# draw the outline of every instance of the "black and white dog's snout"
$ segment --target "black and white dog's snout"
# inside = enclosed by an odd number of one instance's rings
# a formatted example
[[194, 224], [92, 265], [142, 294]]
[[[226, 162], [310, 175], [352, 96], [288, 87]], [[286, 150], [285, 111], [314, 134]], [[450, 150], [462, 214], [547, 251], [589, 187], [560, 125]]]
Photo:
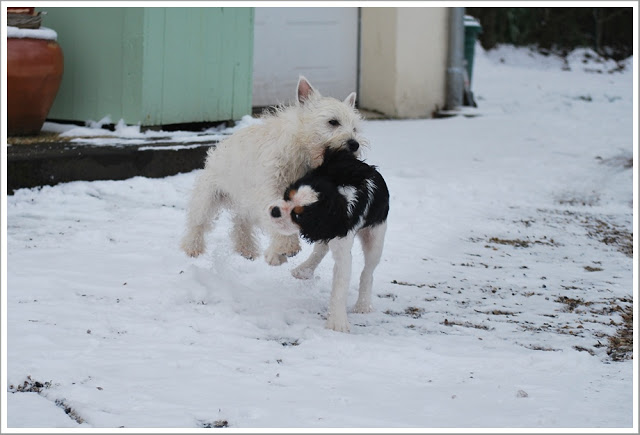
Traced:
[[358, 150], [360, 145], [359, 142], [354, 139], [349, 139], [347, 142], [347, 146], [350, 152], [354, 152]]

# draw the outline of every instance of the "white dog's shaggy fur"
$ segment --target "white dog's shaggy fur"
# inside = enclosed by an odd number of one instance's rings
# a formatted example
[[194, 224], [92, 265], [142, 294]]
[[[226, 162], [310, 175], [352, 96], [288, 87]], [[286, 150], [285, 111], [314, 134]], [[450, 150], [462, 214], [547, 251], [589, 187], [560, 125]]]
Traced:
[[360, 115], [355, 108], [356, 94], [352, 93], [343, 101], [320, 95], [304, 77], [300, 77], [297, 86], [297, 101], [294, 105], [278, 108], [271, 114], [265, 115], [262, 123], [250, 126], [238, 131], [209, 151], [206, 159], [204, 171], [197, 177], [188, 207], [187, 226], [181, 245], [187, 255], [195, 257], [205, 252], [205, 234], [212, 229], [212, 222], [224, 207], [233, 213], [232, 237], [235, 250], [247, 259], [258, 258], [259, 250], [255, 229], [260, 228], [270, 233], [271, 242], [265, 253], [266, 262], [271, 265], [279, 265], [287, 261], [287, 257], [300, 252], [299, 235], [281, 235], [272, 226], [267, 211], [269, 206], [279, 199], [287, 186], [311, 169], [319, 166], [322, 162], [324, 150], [328, 147], [349, 149], [358, 155], [361, 145], [366, 145], [365, 139], [360, 136]]

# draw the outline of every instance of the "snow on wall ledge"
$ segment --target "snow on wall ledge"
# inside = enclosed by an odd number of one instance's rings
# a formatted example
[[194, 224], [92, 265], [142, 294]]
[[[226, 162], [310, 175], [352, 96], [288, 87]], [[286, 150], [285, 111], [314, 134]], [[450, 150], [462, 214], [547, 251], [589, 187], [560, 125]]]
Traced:
[[7, 26], [7, 38], [26, 38], [37, 39], [52, 40], [57, 41], [57, 33], [53, 30], [49, 28], [43, 27], [38, 28], [40, 29], [25, 29], [12, 26]]

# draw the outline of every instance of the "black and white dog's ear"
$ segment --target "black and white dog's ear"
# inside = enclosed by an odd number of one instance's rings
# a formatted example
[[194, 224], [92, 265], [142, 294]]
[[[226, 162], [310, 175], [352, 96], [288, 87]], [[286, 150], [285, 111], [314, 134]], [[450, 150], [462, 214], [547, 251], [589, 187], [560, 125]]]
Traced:
[[297, 87], [297, 98], [299, 103], [303, 104], [307, 101], [314, 96], [319, 96], [319, 93], [314, 89], [310, 83], [304, 76], [300, 76]]
[[290, 196], [290, 193], [292, 189], [292, 186], [289, 186], [285, 191], [283, 198], [285, 201], [289, 200]]
[[356, 92], [352, 92], [344, 101], [344, 103], [355, 109], [356, 97], [357, 95]]

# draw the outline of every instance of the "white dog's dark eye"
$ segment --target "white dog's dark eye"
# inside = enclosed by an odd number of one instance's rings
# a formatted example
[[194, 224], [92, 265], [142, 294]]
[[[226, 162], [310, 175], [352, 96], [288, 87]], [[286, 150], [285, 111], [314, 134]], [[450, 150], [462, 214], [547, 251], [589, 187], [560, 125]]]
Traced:
[[328, 121], [329, 124], [334, 127], [337, 127], [341, 125], [339, 121], [336, 119], [330, 119], [332, 120]]

